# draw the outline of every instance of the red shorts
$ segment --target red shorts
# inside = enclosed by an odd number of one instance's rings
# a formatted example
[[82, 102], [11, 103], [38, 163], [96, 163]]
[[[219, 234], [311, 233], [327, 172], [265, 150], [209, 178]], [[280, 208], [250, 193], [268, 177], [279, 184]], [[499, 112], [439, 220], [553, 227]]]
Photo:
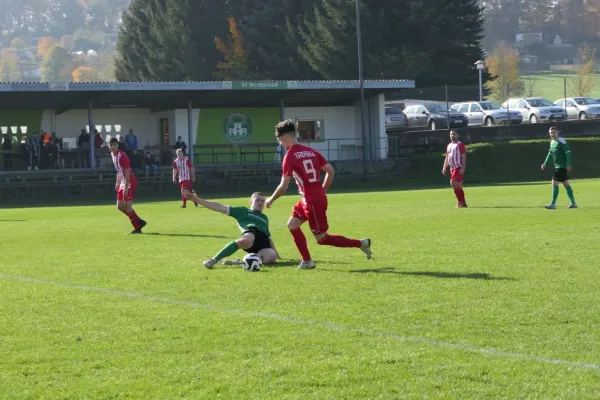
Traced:
[[301, 199], [293, 208], [292, 216], [299, 219], [304, 222], [308, 221], [310, 229], [314, 235], [326, 234], [329, 229], [327, 217], [327, 209], [328, 203], [326, 198], [314, 203], [307, 204]]
[[190, 180], [183, 180], [185, 181], [180, 181], [180, 187], [182, 190], [186, 190], [190, 191], [192, 188], [192, 181]]
[[464, 180], [464, 176], [460, 174], [460, 168], [456, 168], [451, 170], [451, 176], [450, 180], [458, 183], [462, 183]]
[[136, 200], [135, 199], [135, 193], [137, 186], [137, 184], [133, 185], [130, 185], [130, 186], [127, 197], [124, 197], [124, 189], [120, 187], [117, 193], [117, 201], [123, 201], [127, 202]]

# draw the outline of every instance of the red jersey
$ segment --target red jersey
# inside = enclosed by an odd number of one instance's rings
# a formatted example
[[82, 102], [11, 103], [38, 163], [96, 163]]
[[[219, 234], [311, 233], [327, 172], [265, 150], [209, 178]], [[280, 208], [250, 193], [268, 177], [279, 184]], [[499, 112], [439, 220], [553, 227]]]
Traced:
[[307, 204], [320, 201], [326, 198], [325, 190], [323, 188], [320, 181], [320, 171], [328, 162], [319, 152], [307, 146], [296, 144], [291, 147], [286, 153], [282, 165], [282, 176], [293, 176], [298, 186], [299, 193]]
[[190, 169], [193, 168], [193, 164], [187, 159], [180, 159], [178, 158], [174, 161], [173, 168], [178, 170], [179, 182], [187, 181], [191, 180], [191, 176]]
[[115, 154], [111, 154], [114, 166], [118, 175], [120, 179], [120, 187], [125, 189], [125, 172], [128, 168], [130, 171], [130, 186], [132, 187], [137, 185], [137, 179], [133, 173], [130, 166], [130, 161], [128, 157], [124, 151], [120, 150]]
[[452, 142], [448, 144], [447, 149], [447, 157], [449, 166], [451, 170], [458, 169], [462, 167], [462, 162], [461, 155], [466, 152], [466, 147], [464, 143], [457, 141], [456, 143]]

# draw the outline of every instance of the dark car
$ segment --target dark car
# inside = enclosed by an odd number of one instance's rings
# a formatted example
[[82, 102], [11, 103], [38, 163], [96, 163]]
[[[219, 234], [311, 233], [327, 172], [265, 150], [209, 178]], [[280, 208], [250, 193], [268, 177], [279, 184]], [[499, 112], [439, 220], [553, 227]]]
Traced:
[[465, 114], [451, 110], [448, 110], [445, 105], [433, 103], [425, 103], [421, 104], [408, 106], [404, 111], [408, 119], [409, 129], [429, 129], [433, 130], [445, 128], [460, 128], [468, 126], [469, 120]]

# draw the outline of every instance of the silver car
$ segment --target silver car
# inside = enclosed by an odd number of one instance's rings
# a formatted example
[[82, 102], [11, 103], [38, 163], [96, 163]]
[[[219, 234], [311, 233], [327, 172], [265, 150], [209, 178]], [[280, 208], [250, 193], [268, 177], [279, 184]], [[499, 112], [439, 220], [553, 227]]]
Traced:
[[469, 119], [469, 125], [481, 125], [490, 126], [502, 124], [506, 124], [509, 119], [511, 124], [520, 124], [524, 118], [520, 112], [502, 108], [498, 103], [491, 101], [482, 101], [480, 102], [467, 102], [454, 104], [451, 108], [452, 110], [466, 114]]
[[587, 97], [571, 97], [573, 98], [560, 99], [554, 102], [555, 105], [566, 109], [567, 113], [567, 119], [579, 119], [579, 120], [600, 118], [600, 105], [595, 99]]
[[407, 116], [403, 113], [401, 109], [397, 107], [385, 107], [385, 125], [386, 131], [391, 131], [404, 130], [408, 129], [408, 121]]
[[532, 97], [528, 98], [512, 98], [502, 104], [502, 107], [517, 111], [521, 113], [524, 121], [528, 121], [531, 123], [545, 122], [558, 121], [562, 121], [566, 119], [566, 112], [562, 107], [558, 107], [548, 100], [540, 97]]

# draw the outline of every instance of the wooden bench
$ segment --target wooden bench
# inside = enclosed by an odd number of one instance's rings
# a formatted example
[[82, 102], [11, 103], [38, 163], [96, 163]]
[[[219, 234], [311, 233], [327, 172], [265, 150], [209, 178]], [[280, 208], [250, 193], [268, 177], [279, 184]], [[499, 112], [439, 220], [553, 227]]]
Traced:
[[227, 155], [231, 157], [231, 162], [236, 162], [236, 154], [234, 151], [234, 144], [217, 144], [213, 145], [194, 145], [194, 164], [200, 164], [199, 158], [202, 156], [212, 156], [212, 164], [218, 163], [218, 158], [223, 155]]
[[274, 154], [274, 155], [279, 153], [277, 143], [270, 142], [272, 143], [245, 143], [239, 145], [240, 159], [242, 163], [246, 163], [246, 155], [257, 155], [257, 162], [265, 161], [264, 155], [267, 154]]

